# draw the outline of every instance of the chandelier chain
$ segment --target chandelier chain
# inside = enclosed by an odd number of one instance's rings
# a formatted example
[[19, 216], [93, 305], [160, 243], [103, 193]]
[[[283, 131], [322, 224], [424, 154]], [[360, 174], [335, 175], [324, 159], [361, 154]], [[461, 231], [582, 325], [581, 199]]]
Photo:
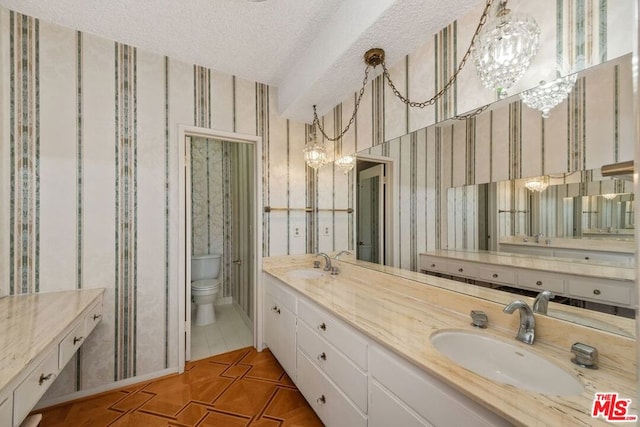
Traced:
[[456, 70], [451, 76], [445, 85], [430, 99], [422, 102], [418, 102], [412, 101], [400, 93], [393, 82], [383, 60], [381, 64], [383, 68], [383, 74], [387, 81], [395, 96], [399, 98], [402, 102], [411, 107], [424, 108], [427, 106], [433, 105], [455, 82], [459, 74], [465, 65], [471, 53], [471, 51], [478, 37], [488, 18], [489, 11], [494, 0], [487, 0], [481, 17], [470, 44], [465, 54], [459, 64]]
[[363, 80], [362, 85], [355, 103], [354, 110], [350, 119], [348, 123], [345, 128], [341, 131], [339, 135], [335, 137], [330, 137], [325, 131], [321, 125], [316, 109], [315, 104], [313, 107], [314, 118], [313, 121], [314, 125], [318, 128], [323, 136], [328, 140], [334, 142], [340, 140], [349, 129], [354, 122], [356, 117], [359, 106], [365, 90], [366, 86], [368, 82], [369, 72], [371, 67], [368, 65], [366, 66]]

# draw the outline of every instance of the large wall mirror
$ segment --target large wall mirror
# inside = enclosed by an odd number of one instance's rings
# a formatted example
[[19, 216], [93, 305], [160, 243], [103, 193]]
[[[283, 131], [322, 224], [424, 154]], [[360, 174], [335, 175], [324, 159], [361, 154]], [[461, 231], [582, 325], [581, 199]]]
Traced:
[[[493, 103], [482, 113], [470, 119], [445, 121], [364, 150], [357, 155], [367, 162], [377, 159], [388, 167], [386, 210], [393, 218], [381, 228], [385, 264], [399, 268], [398, 273], [421, 281], [421, 275], [404, 273], [419, 270], [419, 254], [436, 250], [504, 250], [510, 239], [524, 241], [541, 235], [546, 240], [573, 239], [590, 248], [608, 244], [629, 246], [628, 258], [622, 260], [590, 259], [575, 262], [604, 263], [619, 262], [621, 267], [635, 272], [635, 249], [634, 198], [631, 181], [600, 176], [600, 166], [634, 159], [635, 132], [634, 127], [631, 58], [630, 54], [579, 72], [575, 89], [568, 99], [553, 109], [549, 118], [543, 119], [538, 111], [525, 107], [518, 95]], [[624, 317], [585, 309], [572, 320], [589, 326], [606, 329], [607, 315], [616, 327], [610, 331], [635, 336], [634, 311], [627, 309]], [[535, 195], [525, 187], [526, 179], [538, 176], [548, 179], [548, 189]], [[356, 260], [363, 265], [388, 271], [375, 265]], [[457, 291], [466, 292], [464, 286], [451, 285]], [[357, 251], [357, 234], [354, 229], [354, 246]], [[467, 293], [476, 295], [472, 284]]]

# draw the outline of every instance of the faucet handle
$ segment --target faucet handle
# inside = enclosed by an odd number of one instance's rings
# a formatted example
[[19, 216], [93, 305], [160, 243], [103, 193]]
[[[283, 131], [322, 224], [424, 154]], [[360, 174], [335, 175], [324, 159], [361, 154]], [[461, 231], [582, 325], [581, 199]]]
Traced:
[[571, 359], [573, 363], [579, 366], [590, 369], [597, 369], [598, 359], [598, 352], [596, 348], [582, 343], [577, 342], [572, 345], [571, 350], [575, 357]]
[[472, 319], [472, 326], [482, 328], [487, 328], [488, 318], [485, 312], [477, 310], [471, 310], [470, 314]]
[[313, 262], [313, 267], [316, 268], [320, 268], [320, 261], [316, 260], [314, 261]]

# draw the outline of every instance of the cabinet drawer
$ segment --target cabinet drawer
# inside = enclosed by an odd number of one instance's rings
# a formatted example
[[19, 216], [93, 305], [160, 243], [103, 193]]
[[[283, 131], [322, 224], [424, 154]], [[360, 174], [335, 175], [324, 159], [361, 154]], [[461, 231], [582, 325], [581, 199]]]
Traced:
[[14, 424], [19, 425], [39, 400], [47, 389], [54, 381], [58, 373], [58, 353], [57, 348], [49, 351], [42, 362], [36, 367], [14, 391]]
[[465, 277], [475, 277], [477, 274], [478, 267], [475, 263], [471, 263], [456, 261], [450, 261], [447, 266], [448, 273], [454, 276]]
[[418, 416], [392, 394], [386, 390], [374, 380], [371, 382], [370, 403], [370, 410], [368, 414], [368, 427], [387, 427], [391, 426], [412, 427], [418, 427], [427, 426], [426, 422]]
[[298, 370], [297, 385], [299, 389], [312, 408], [326, 426], [365, 427], [367, 424], [367, 419], [317, 367], [298, 349], [297, 356]]
[[11, 426], [12, 424], [13, 402], [13, 398], [12, 394], [7, 394], [3, 395], [0, 395], [0, 426]]
[[564, 278], [561, 276], [545, 273], [534, 271], [521, 270], [518, 273], [517, 283], [520, 286], [541, 291], [544, 290], [549, 290], [559, 294], [565, 294], [564, 282]]
[[299, 304], [298, 317], [306, 323], [311, 328], [317, 331], [320, 336], [321, 336], [334, 346], [339, 349], [361, 369], [367, 371], [367, 342], [361, 337], [350, 327], [326, 312], [305, 300], [300, 299]]
[[300, 322], [298, 330], [297, 341], [298, 347], [332, 380], [337, 384], [340, 388], [363, 412], [367, 413], [367, 375], [359, 370], [348, 358], [329, 344], [313, 330], [303, 322]]
[[287, 286], [279, 282], [279, 280], [267, 274], [263, 274], [264, 279], [265, 291], [270, 294], [282, 305], [288, 309], [291, 313], [296, 313], [296, 295], [284, 287]]
[[371, 346], [370, 351], [370, 375], [407, 406], [434, 426], [510, 426], [511, 424], [497, 415], [456, 391], [443, 382], [427, 374], [419, 368], [378, 346]]
[[66, 336], [60, 343], [58, 347], [59, 351], [58, 361], [59, 361], [58, 369], [62, 370], [85, 340], [85, 322], [79, 322]]
[[101, 320], [103, 311], [102, 300], [100, 302], [91, 308], [91, 309], [85, 318], [85, 337], [89, 335]]
[[486, 281], [492, 283], [499, 283], [513, 285], [515, 284], [515, 272], [510, 269], [487, 265], [488, 266], [479, 266], [477, 270], [477, 277], [481, 280]]
[[620, 282], [589, 280], [569, 280], [569, 294], [577, 298], [613, 304], [616, 305], [631, 306], [634, 302], [632, 296], [632, 283]]
[[423, 255], [421, 255], [420, 260], [420, 270], [439, 272], [446, 273], [447, 271], [447, 263], [444, 259], [440, 258]]

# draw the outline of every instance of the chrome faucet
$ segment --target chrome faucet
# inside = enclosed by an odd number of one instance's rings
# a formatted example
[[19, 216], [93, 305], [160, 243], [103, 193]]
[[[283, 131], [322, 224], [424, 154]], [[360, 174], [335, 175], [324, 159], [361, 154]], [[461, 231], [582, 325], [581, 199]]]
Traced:
[[335, 254], [335, 259], [338, 260], [341, 255], [351, 255], [351, 252], [350, 252], [346, 250], [341, 250], [336, 256]]
[[331, 260], [329, 256], [327, 254], [323, 253], [319, 253], [315, 255], [324, 257], [325, 261], [325, 266], [323, 270], [326, 271], [331, 271], [332, 267], [331, 264]]
[[546, 315], [547, 313], [549, 300], [554, 298], [555, 296], [551, 291], [545, 290], [537, 295], [534, 301], [533, 306], [533, 312], [542, 314]]
[[520, 300], [515, 300], [506, 306], [502, 311], [511, 315], [516, 309], [519, 309], [520, 319], [520, 323], [518, 332], [515, 339], [527, 344], [533, 344], [535, 339], [535, 321], [533, 312], [529, 306], [524, 302]]
[[540, 243], [540, 238], [545, 236], [543, 235], [545, 234], [540, 233], [539, 234], [535, 234], [534, 236], [535, 240], [535, 243]]

